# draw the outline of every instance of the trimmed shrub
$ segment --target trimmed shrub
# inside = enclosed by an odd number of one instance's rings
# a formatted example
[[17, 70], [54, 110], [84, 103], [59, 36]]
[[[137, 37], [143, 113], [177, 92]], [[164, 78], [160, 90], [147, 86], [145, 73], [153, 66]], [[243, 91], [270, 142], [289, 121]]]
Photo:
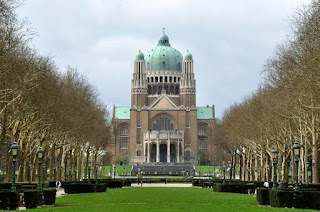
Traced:
[[45, 188], [47, 189], [43, 189], [44, 200], [44, 204], [47, 205], [51, 205], [55, 203], [56, 197], [56, 190], [55, 188], [51, 189], [53, 188]]
[[72, 183], [70, 184], [64, 185], [64, 189], [65, 193], [71, 194], [74, 193], [90, 193], [95, 192], [95, 185], [93, 184], [84, 184], [76, 183], [78, 184]]
[[222, 183], [214, 183], [212, 187], [214, 192], [227, 192], [234, 193], [247, 194], [249, 190], [253, 190], [257, 187], [253, 184], [232, 184], [230, 185], [226, 183], [224, 186]]
[[56, 182], [52, 181], [49, 182], [49, 187], [56, 187]]
[[131, 181], [125, 180], [125, 182], [124, 186], [131, 186]]
[[298, 208], [309, 209], [313, 209], [320, 210], [320, 192], [318, 191], [302, 191], [298, 193], [297, 192], [296, 200], [293, 204], [293, 207]]
[[318, 191], [320, 191], [320, 184], [307, 184], [303, 185], [303, 188], [306, 189], [314, 189]]
[[0, 210], [16, 210], [18, 208], [19, 202], [19, 194], [17, 192], [7, 191], [0, 191]]
[[320, 196], [320, 192], [318, 191], [311, 191], [303, 190], [299, 192], [294, 192], [296, 191], [285, 189], [287, 190], [269, 190], [270, 205], [273, 207], [286, 207], [291, 208], [291, 207], [307, 209], [307, 208], [311, 209], [315, 209], [319, 210], [320, 208], [320, 201], [319, 203]]
[[122, 188], [123, 184], [123, 182], [122, 181], [118, 181], [114, 180], [112, 181], [107, 181], [106, 183], [108, 188]]
[[[10, 190], [12, 186], [12, 183], [0, 183], [0, 190]], [[22, 185], [20, 184], [15, 184], [17, 190], [20, 190]]]
[[96, 189], [96, 192], [106, 192], [107, 190], [107, 184], [103, 183], [102, 183], [95, 185]]
[[256, 195], [257, 200], [260, 205], [270, 205], [269, 193], [269, 189], [267, 188], [258, 188], [257, 191], [257, 197]]
[[41, 196], [39, 191], [29, 190], [31, 191], [24, 191], [24, 195], [25, 207], [28, 209], [32, 208], [36, 208], [39, 204], [40, 205]]

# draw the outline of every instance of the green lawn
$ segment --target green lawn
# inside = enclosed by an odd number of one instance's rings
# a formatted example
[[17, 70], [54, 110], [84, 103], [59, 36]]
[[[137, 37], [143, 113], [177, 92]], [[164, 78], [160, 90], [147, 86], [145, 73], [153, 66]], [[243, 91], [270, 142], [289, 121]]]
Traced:
[[314, 211], [312, 210], [301, 210], [274, 208], [258, 206], [255, 196], [227, 193], [218, 193], [214, 192], [210, 189], [194, 188], [151, 188], [137, 187], [135, 188], [109, 189], [104, 193], [78, 194], [68, 195], [57, 198], [55, 207], [42, 208], [34, 210], [49, 211], [91, 211], [138, 211], [218, 211], [224, 212], [235, 211], [239, 212], [264, 211]]

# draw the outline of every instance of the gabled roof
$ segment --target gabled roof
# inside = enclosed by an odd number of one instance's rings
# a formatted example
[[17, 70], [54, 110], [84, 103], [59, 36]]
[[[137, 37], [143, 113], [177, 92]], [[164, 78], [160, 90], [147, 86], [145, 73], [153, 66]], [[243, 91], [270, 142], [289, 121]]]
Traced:
[[130, 106], [114, 106], [113, 116], [115, 116], [112, 118], [119, 119], [130, 119]]
[[207, 106], [199, 106], [201, 107], [196, 107], [197, 109], [197, 119], [203, 120], [214, 119], [214, 111], [213, 107]]
[[158, 97], [150, 106], [150, 108], [178, 108], [170, 99], [164, 92], [163, 94]]

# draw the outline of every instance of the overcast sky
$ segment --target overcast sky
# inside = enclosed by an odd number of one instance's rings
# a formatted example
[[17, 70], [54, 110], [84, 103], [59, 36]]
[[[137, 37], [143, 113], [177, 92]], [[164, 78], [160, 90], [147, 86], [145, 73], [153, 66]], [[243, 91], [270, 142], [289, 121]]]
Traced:
[[290, 31], [289, 21], [296, 8], [310, 2], [306, 0], [162, 0], [25, 0], [24, 4], [18, 11], [19, 15], [28, 19], [37, 34], [32, 43], [42, 54], [53, 56], [59, 68], [64, 72], [68, 65], [77, 68], [79, 72], [86, 76], [97, 89], [103, 102], [111, 109], [113, 104], [121, 106], [130, 106], [130, 92], [134, 57], [139, 50], [146, 54], [151, 48], [155, 47], [164, 27], [169, 38], [171, 46], [177, 49], [183, 54], [188, 50], [193, 54], [195, 75], [197, 82], [197, 106], [215, 105], [216, 111], [216, 116], [221, 118], [225, 109], [235, 102], [240, 102], [242, 98], [255, 90], [261, 80], [261, 72], [266, 59], [272, 56], [276, 45], [284, 41], [286, 34]]

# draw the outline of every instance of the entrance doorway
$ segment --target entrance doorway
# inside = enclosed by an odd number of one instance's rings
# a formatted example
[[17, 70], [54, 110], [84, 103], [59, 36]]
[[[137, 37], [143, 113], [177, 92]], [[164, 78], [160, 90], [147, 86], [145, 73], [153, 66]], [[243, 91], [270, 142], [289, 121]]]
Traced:
[[161, 144], [160, 147], [160, 162], [167, 162], [167, 145], [165, 144]]

